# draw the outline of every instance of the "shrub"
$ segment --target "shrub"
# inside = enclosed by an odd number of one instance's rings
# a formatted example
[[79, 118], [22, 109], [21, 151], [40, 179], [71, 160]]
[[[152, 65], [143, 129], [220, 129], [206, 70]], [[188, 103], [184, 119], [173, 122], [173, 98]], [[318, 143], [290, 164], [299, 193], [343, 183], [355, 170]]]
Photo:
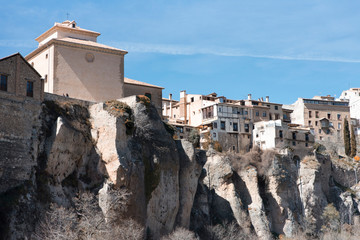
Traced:
[[331, 230], [335, 231], [339, 231], [340, 229], [340, 214], [332, 203], [330, 204], [328, 204], [324, 209], [322, 215], [323, 224], [322, 229], [325, 231]]
[[166, 236], [161, 238], [161, 240], [194, 240], [198, 239], [196, 238], [194, 233], [184, 228], [177, 228], [175, 231], [170, 234]]
[[135, 126], [134, 124], [132, 110], [126, 103], [120, 102], [116, 100], [109, 100], [111, 101], [106, 101], [104, 104], [104, 109], [110, 113], [112, 115], [116, 117], [120, 117], [124, 120], [126, 128], [126, 134], [128, 135], [132, 135]]
[[214, 141], [213, 146], [214, 150], [219, 151], [217, 152], [222, 152], [222, 150], [223, 150], [221, 145], [218, 141]]
[[193, 145], [195, 147], [199, 147], [200, 139], [200, 135], [198, 130], [196, 129], [192, 129], [190, 133], [189, 132], [188, 141], [190, 141]]

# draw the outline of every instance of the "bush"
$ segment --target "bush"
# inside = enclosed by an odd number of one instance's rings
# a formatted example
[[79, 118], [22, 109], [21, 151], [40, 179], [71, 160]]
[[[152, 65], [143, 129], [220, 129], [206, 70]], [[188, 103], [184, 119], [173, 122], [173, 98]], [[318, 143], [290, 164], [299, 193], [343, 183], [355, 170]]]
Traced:
[[170, 234], [166, 236], [161, 238], [161, 240], [194, 240], [198, 239], [196, 238], [194, 233], [184, 228], [177, 228], [175, 231]]
[[120, 117], [124, 120], [126, 128], [126, 134], [128, 135], [132, 135], [135, 126], [134, 124], [132, 110], [126, 103], [120, 102], [116, 100], [109, 100], [111, 101], [106, 101], [104, 104], [104, 109], [109, 112], [109, 113], [115, 117]]
[[213, 146], [214, 150], [219, 151], [217, 152], [222, 152], [222, 150], [223, 150], [221, 145], [218, 141], [214, 141]]
[[193, 145], [195, 147], [199, 147], [200, 141], [200, 135], [198, 130], [196, 129], [192, 129], [190, 133], [189, 132], [188, 141], [190, 141]]

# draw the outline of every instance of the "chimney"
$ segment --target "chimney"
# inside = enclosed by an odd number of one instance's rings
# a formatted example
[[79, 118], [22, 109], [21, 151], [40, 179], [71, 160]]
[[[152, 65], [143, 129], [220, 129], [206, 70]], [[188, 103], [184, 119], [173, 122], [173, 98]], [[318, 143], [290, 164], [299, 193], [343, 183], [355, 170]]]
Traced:
[[264, 100], [262, 96], [261, 99], [262, 103]]
[[169, 96], [169, 100], [172, 100], [172, 94], [170, 92]]
[[248, 100], [251, 100], [251, 94], [248, 94]]
[[269, 102], [269, 96], [266, 96], [266, 102]]

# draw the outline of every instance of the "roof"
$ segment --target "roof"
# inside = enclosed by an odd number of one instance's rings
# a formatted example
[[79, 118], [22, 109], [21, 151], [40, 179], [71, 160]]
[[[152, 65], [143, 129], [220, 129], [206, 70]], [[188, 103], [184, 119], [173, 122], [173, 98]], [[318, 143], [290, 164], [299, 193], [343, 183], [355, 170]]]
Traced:
[[[71, 21], [67, 20], [62, 23], [55, 23], [54, 26], [49, 29], [35, 39], [36, 41], [40, 42], [47, 37], [58, 30], [64, 30], [70, 32], [76, 32], [87, 35], [91, 36], [96, 37], [100, 35], [101, 34], [97, 32], [84, 29], [77, 26], [75, 21]], [[72, 27], [73, 22], [75, 25], [75, 27]]]
[[20, 56], [20, 57], [30, 68], [31, 69], [41, 78], [42, 77], [38, 71], [32, 66], [31, 65], [18, 51], [17, 53], [15, 53], [6, 57], [0, 59], [0, 61], [3, 61], [12, 57], [14, 57], [18, 55]]
[[110, 52], [116, 52], [122, 54], [127, 54], [128, 52], [124, 50], [119, 49], [102, 44], [95, 42], [87, 40], [83, 40], [74, 38], [66, 37], [67, 38], [57, 39], [53, 39], [51, 40], [45, 44], [41, 45], [40, 47], [36, 49], [24, 58], [28, 60], [36, 55], [40, 52], [47, 48], [49, 46], [56, 43], [56, 44], [65, 45], [73, 45], [81, 47], [87, 47], [102, 50], [106, 50]]
[[125, 77], [124, 79], [124, 83], [135, 85], [137, 85], [149, 87], [163, 89], [165, 88], [158, 86], [143, 82], [131, 79]]

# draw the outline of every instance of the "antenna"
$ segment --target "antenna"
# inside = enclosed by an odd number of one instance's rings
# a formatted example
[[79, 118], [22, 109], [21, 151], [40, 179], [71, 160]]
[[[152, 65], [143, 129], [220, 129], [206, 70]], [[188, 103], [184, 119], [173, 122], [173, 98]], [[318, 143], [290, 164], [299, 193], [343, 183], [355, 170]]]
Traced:
[[69, 20], [69, 18], [70, 14], [68, 12], [67, 14], [66, 12], [67, 20]]

